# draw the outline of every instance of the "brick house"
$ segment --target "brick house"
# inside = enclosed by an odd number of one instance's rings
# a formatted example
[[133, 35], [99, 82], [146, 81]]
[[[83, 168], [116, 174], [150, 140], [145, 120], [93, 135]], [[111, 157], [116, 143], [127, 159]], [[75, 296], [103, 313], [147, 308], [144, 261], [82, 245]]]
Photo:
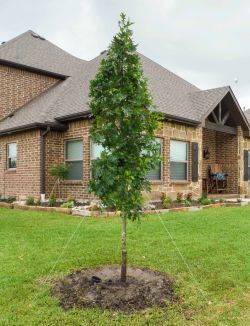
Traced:
[[[98, 156], [100, 148], [91, 142], [89, 132], [91, 118], [88, 106], [88, 82], [95, 76], [101, 59], [105, 56], [105, 52], [92, 60], [86, 61], [74, 57], [33, 32], [29, 31], [0, 45], [0, 196], [14, 196], [20, 199], [29, 196], [39, 197], [42, 193], [49, 197], [55, 181], [50, 175], [50, 170], [54, 163], [66, 162], [70, 169], [68, 180], [63, 181], [60, 194], [64, 198], [73, 197], [78, 199], [89, 198], [86, 188], [91, 176], [91, 161]], [[221, 165], [228, 175], [227, 193], [250, 195], [250, 111], [243, 112], [229, 86], [207, 90], [201, 90], [144, 56], [140, 54], [143, 70], [149, 81], [149, 86], [158, 110], [164, 113], [164, 120], [156, 134], [157, 141], [161, 143], [162, 157], [161, 165], [149, 174], [154, 193], [166, 192], [174, 196], [178, 192], [192, 192], [198, 197], [206, 188], [209, 165], [217, 163]]]

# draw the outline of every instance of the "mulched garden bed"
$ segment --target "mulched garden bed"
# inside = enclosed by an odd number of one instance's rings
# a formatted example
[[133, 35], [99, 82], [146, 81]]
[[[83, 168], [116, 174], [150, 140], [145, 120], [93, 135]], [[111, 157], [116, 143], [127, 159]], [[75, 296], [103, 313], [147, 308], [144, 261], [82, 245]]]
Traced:
[[[197, 201], [194, 200], [189, 202], [187, 203], [189, 204], [176, 201], [173, 201], [171, 204], [170, 208], [177, 208], [190, 207], [205, 206], [207, 205], [203, 205]], [[154, 201], [156, 202], [152, 202], [152, 203], [155, 208], [151, 210], [157, 209], [155, 210], [161, 209], [165, 209], [162, 202], [160, 201]], [[237, 202], [230, 201], [226, 201], [221, 203], [230, 204], [234, 204]], [[215, 204], [213, 203], [212, 203], [210, 204]], [[218, 205], [218, 202], [217, 203]]]
[[155, 306], [166, 306], [166, 304], [176, 302], [177, 298], [173, 290], [173, 281], [165, 274], [147, 269], [132, 268], [128, 268], [128, 275], [126, 284], [120, 282], [120, 267], [114, 266], [106, 266], [97, 268], [75, 271], [64, 278], [56, 281], [51, 293], [59, 300], [59, 304], [66, 310], [74, 308], [90, 308], [99, 307], [104, 310], [109, 310], [122, 311], [128, 313], [139, 311]]

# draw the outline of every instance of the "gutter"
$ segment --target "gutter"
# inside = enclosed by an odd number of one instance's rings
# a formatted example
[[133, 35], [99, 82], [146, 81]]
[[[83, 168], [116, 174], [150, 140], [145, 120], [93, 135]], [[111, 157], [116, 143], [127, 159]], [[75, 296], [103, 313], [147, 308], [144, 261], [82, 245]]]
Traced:
[[175, 122], [188, 125], [195, 126], [197, 126], [202, 123], [199, 121], [194, 120], [185, 118], [183, 117], [178, 117], [173, 115], [165, 114], [165, 118], [166, 120]]
[[46, 147], [45, 136], [51, 131], [51, 127], [49, 126], [46, 127], [48, 128], [44, 131], [41, 130], [40, 135], [41, 136], [40, 139], [40, 194], [45, 194], [45, 172], [46, 154]]
[[[56, 117], [56, 120], [61, 122], [74, 120], [84, 118], [90, 118], [93, 116], [90, 110], [87, 111], [64, 116], [58, 117]], [[179, 123], [195, 126], [199, 125], [202, 122], [194, 120], [181, 117], [173, 116], [175, 115], [164, 114], [164, 119], [171, 121], [173, 121]]]
[[62, 122], [74, 120], [84, 118], [91, 118], [92, 116], [92, 114], [90, 110], [87, 111], [78, 113], [77, 113], [69, 115], [62, 116], [60, 117], [56, 117], [55, 119], [60, 122]]
[[14, 133], [26, 131], [36, 129], [38, 128], [43, 129], [49, 126], [54, 130], [60, 131], [64, 131], [67, 130], [68, 127], [62, 124], [58, 123], [51, 123], [47, 122], [45, 123], [35, 123], [29, 124], [19, 127], [12, 128], [1, 131], [0, 130], [0, 135], [9, 135]]

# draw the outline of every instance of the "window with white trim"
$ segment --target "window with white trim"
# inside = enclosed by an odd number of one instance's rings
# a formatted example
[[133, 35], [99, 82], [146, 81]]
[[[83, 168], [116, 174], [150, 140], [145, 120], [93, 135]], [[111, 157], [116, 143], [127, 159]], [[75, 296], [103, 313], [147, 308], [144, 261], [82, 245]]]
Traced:
[[7, 169], [16, 169], [17, 159], [17, 144], [15, 143], [9, 143], [11, 144], [7, 144]]
[[100, 157], [101, 154], [104, 149], [103, 146], [92, 141], [91, 142], [91, 161], [96, 159]]
[[67, 180], [82, 180], [83, 178], [83, 141], [80, 139], [76, 139], [72, 140], [69, 140], [65, 141], [65, 162], [69, 169], [69, 174], [68, 172]]
[[187, 181], [188, 179], [188, 142], [174, 140], [170, 140], [170, 178], [171, 180], [182, 181]]
[[92, 162], [100, 157], [101, 154], [104, 149], [102, 145], [98, 144], [91, 140], [91, 175], [90, 175], [92, 178], [93, 172]]
[[[155, 168], [149, 172], [147, 176], [148, 180], [153, 181], [160, 181], [162, 178], [162, 161], [158, 162]], [[155, 138], [156, 143], [159, 145], [159, 153], [161, 156], [162, 152], [162, 139], [160, 138]]]

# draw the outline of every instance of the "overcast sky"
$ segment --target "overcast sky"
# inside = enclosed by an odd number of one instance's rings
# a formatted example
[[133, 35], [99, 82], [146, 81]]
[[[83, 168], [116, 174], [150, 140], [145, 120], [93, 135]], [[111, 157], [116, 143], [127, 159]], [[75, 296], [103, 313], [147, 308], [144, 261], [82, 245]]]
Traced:
[[[231, 85], [242, 107], [250, 108], [250, 0], [244, 0], [126, 0], [42, 0], [38, 1], [30, 0], [0, 0], [0, 41], [6, 41], [29, 29], [33, 30], [72, 54], [87, 60], [93, 58], [106, 48], [117, 29], [117, 22], [121, 11], [126, 12], [134, 23], [134, 38], [139, 45], [138, 50], [144, 54], [202, 89]], [[239, 83], [234, 83], [237, 77]]]

